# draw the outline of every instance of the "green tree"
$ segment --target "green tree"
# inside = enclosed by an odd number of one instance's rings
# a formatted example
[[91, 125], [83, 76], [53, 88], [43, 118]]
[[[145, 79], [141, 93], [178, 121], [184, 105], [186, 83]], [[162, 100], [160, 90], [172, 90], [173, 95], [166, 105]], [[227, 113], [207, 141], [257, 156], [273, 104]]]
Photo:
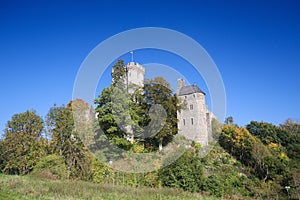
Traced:
[[97, 106], [96, 110], [100, 127], [108, 138], [113, 143], [119, 147], [126, 150], [133, 150], [136, 145], [144, 144], [149, 151], [160, 149], [172, 139], [177, 132], [177, 112], [179, 109], [177, 97], [172, 94], [172, 90], [169, 83], [163, 77], [157, 77], [152, 80], [146, 80], [143, 89], [129, 85], [130, 92], [132, 86], [136, 91], [129, 93], [126, 91], [127, 85], [125, 85], [126, 69], [122, 60], [120, 60], [114, 65], [112, 74], [113, 80], [112, 84], [109, 88], [105, 88], [95, 101]]
[[113, 83], [112, 81], [113, 86], [116, 86], [116, 84], [125, 83], [124, 81], [126, 80], [124, 80], [126, 77], [126, 69], [124, 63], [125, 62], [121, 59], [120, 59], [114, 64], [112, 74], [111, 73], [112, 77]]
[[60, 106], [56, 106], [56, 103], [54, 106], [50, 108], [46, 116], [45, 117], [45, 135], [44, 137], [48, 140], [46, 141], [50, 141], [53, 133], [53, 128], [54, 130], [55, 126], [57, 119], [56, 119], [59, 112], [65, 109], [65, 107], [64, 105]]
[[8, 121], [7, 126], [5, 130], [5, 138], [2, 145], [4, 146], [2, 148], [4, 160], [3, 165], [4, 167], [3, 172], [10, 174], [26, 174], [32, 171], [38, 160], [46, 153], [45, 146], [45, 140], [41, 136], [43, 128], [43, 121], [41, 117], [37, 115], [34, 111], [26, 111], [26, 112], [14, 115], [10, 121]]
[[134, 133], [138, 133], [140, 129], [136, 118], [135, 109], [131, 109], [133, 105], [138, 102], [133, 103], [131, 97], [131, 96], [128, 92], [128, 87], [132, 87], [126, 84], [126, 70], [123, 60], [118, 60], [113, 67], [112, 78], [113, 80], [111, 85], [109, 88], [105, 88], [99, 96], [95, 100], [95, 104], [97, 105], [96, 110], [100, 127], [109, 139], [116, 145], [126, 150], [130, 149], [132, 145], [125, 140], [127, 140], [133, 144], [134, 138]]
[[42, 118], [35, 113], [35, 111], [26, 111], [26, 112], [18, 114], [13, 115], [12, 119], [11, 120], [7, 122], [7, 126], [5, 130], [5, 136], [10, 133], [23, 133], [28, 134], [36, 138], [40, 137], [43, 129], [43, 122]]
[[72, 100], [66, 107], [65, 109], [60, 111], [57, 115], [55, 124], [55, 128], [53, 130], [53, 134], [52, 139], [50, 143], [50, 147], [53, 153], [63, 157], [67, 167], [68, 173], [68, 178], [90, 179], [90, 168], [91, 162], [88, 151], [84, 146], [74, 126], [74, 121], [72, 109]]
[[253, 135], [258, 138], [266, 145], [270, 144], [271, 143], [279, 143], [280, 141], [277, 134], [278, 134], [279, 129], [274, 125], [269, 123], [263, 122], [251, 121], [246, 127], [252, 135]]
[[4, 148], [3, 144], [4, 144], [3, 140], [0, 139], [0, 174], [5, 166], [4, 165], [5, 160], [4, 153]]
[[[105, 134], [108, 139], [114, 144], [123, 149], [128, 150], [130, 149], [131, 145], [126, 139], [127, 137], [126, 129], [130, 124], [128, 116], [128, 113], [125, 113], [127, 108], [125, 106], [128, 100], [119, 100], [122, 99], [127, 99], [123, 96], [124, 94], [116, 87], [114, 92], [112, 88], [105, 88], [99, 96], [99, 97], [94, 100], [97, 106], [96, 111], [100, 128]], [[116, 100], [111, 100], [115, 95], [120, 99]], [[120, 95], [116, 94], [116, 89], [119, 94]]]
[[282, 145], [286, 147], [287, 151], [289, 157], [296, 160], [298, 162], [300, 162], [300, 124], [298, 121], [290, 119], [288, 119], [282, 124], [280, 124], [280, 127], [281, 131], [278, 131], [278, 137], [280, 138], [281, 142]]
[[[145, 81], [144, 92], [145, 99], [147, 103], [149, 109], [151, 106], [160, 105], [162, 106], [166, 113], [166, 120], [163, 125], [161, 121], [159, 123], [162, 127], [160, 131], [153, 136], [146, 139], [146, 144], [151, 146], [153, 143], [158, 145], [160, 151], [165, 143], [166, 144], [172, 140], [174, 136], [178, 132], [177, 121], [178, 123], [177, 117], [177, 113], [180, 109], [178, 98], [172, 94], [172, 90], [170, 84], [162, 77], [157, 77], [153, 79]], [[153, 117], [145, 119], [151, 121]]]
[[228, 125], [233, 125], [234, 119], [232, 116], [230, 116], [225, 119], [225, 124]]

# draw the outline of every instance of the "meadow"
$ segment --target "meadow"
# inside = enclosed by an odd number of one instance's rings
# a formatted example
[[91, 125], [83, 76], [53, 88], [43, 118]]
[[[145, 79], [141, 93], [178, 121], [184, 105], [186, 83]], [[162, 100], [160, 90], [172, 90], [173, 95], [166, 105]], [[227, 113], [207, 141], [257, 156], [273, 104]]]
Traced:
[[212, 200], [216, 200], [219, 198], [213, 197], [208, 197], [195, 193], [191, 193], [180, 190], [169, 188], [132, 187], [126, 186], [116, 186], [108, 184], [100, 184], [76, 180], [54, 180], [44, 179], [28, 175], [27, 176], [7, 175], [0, 174], [0, 199], [11, 200], [28, 200], [45, 199], [66, 200], [88, 199], [92, 200], [96, 199], [115, 200], [132, 200], [136, 199], [151, 200], [158, 200], [162, 199], [171, 200], [191, 200], [195, 199]]

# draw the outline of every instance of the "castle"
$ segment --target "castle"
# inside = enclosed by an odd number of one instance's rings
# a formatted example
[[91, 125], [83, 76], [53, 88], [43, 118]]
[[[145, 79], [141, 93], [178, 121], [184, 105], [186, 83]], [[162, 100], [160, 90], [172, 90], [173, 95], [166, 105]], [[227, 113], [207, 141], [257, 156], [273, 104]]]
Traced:
[[209, 136], [211, 133], [211, 128], [212, 114], [209, 110], [206, 104], [205, 99], [205, 94], [196, 84], [190, 85], [185, 85], [184, 79], [179, 79], [177, 89], [176, 94], [179, 99], [181, 103], [183, 103], [184, 107], [181, 111], [177, 113], [179, 134], [183, 135], [187, 138], [199, 143], [203, 146], [206, 146], [208, 143]]
[[[205, 146], [208, 144], [209, 136], [211, 133], [211, 128], [212, 114], [209, 110], [206, 104], [205, 99], [205, 94], [196, 84], [190, 85], [185, 85], [184, 79], [179, 79], [176, 94], [180, 101], [184, 105], [181, 111], [177, 113], [178, 123], [178, 133], [183, 135], [187, 138], [199, 143], [203, 146]], [[144, 84], [144, 80], [145, 68], [141, 65], [134, 62], [130, 62], [125, 66], [126, 70], [126, 82], [129, 86], [129, 84], [138, 86], [142, 88]], [[133, 92], [134, 88], [132, 88], [128, 91], [131, 93]]]

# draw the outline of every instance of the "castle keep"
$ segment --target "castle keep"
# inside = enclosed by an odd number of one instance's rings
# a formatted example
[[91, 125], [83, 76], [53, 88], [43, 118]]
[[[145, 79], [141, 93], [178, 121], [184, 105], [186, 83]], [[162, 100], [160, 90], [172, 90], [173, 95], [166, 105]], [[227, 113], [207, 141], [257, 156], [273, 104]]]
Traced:
[[190, 85], [185, 85], [184, 79], [179, 79], [177, 88], [176, 92], [177, 96], [180, 100], [184, 107], [181, 111], [177, 113], [179, 134], [181, 134], [190, 139], [201, 144], [203, 146], [208, 145], [208, 137], [211, 132], [211, 124], [212, 116], [205, 102], [205, 94], [196, 84]]
[[144, 79], [145, 69], [143, 66], [138, 63], [133, 62], [130, 62], [125, 66], [126, 70], [126, 82], [128, 82], [128, 85], [135, 85], [141, 87], [143, 87], [144, 83]]
[[[208, 144], [209, 135], [211, 134], [211, 129], [212, 113], [209, 111], [205, 101], [205, 94], [196, 84], [190, 85], [185, 85], [184, 79], [179, 79], [176, 94], [180, 101], [184, 106], [182, 110], [177, 113], [179, 134], [183, 135], [187, 138], [199, 143], [203, 146]], [[144, 80], [145, 68], [141, 65], [135, 62], [131, 62], [126, 65], [126, 83], [133, 85], [139, 86], [143, 86]], [[130, 94], [134, 91], [134, 87], [129, 90]]]

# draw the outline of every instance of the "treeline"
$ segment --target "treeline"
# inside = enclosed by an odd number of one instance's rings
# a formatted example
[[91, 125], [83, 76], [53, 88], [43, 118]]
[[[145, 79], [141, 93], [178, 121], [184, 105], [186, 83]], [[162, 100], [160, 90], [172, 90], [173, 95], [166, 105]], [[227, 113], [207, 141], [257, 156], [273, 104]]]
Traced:
[[28, 174], [49, 179], [79, 179], [89, 181], [122, 185], [158, 187], [162, 186], [180, 188], [188, 191], [206, 193], [217, 196], [231, 196], [267, 199], [290, 198], [298, 199], [300, 190], [300, 171], [299, 167], [300, 139], [300, 123], [289, 119], [278, 127], [269, 123], [252, 121], [245, 127], [228, 124], [223, 125], [220, 131], [219, 141], [208, 155], [202, 159], [199, 155], [201, 151], [200, 145], [195, 143], [178, 159], [166, 167], [146, 173], [127, 173], [112, 169], [109, 165], [99, 161], [87, 149], [74, 129], [74, 123], [71, 104], [85, 104], [81, 101], [74, 101], [65, 106], [51, 108], [45, 122], [33, 111], [28, 111], [15, 115], [8, 121], [3, 140], [0, 140], [0, 169], [2, 173], [24, 175]]

